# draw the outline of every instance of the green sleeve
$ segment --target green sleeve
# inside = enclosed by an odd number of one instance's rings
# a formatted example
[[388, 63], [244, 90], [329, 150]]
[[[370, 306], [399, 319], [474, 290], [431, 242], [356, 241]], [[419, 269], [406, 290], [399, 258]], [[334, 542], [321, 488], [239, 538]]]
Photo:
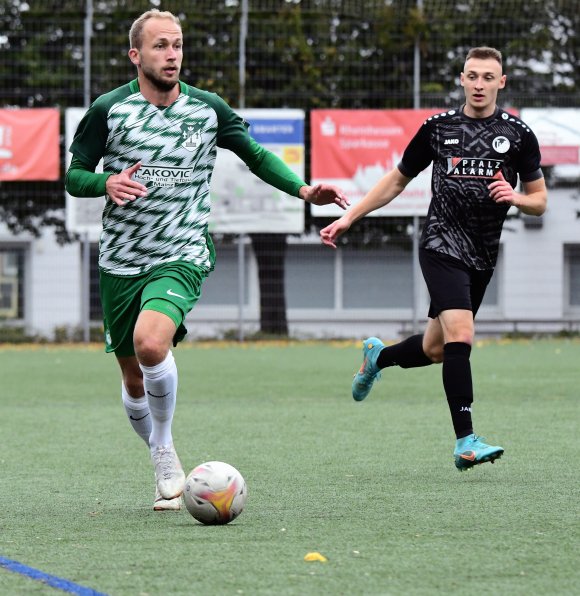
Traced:
[[235, 113], [225, 101], [215, 94], [205, 93], [204, 98], [214, 109], [218, 117], [218, 127], [217, 142], [218, 146], [231, 150], [242, 159], [253, 173], [265, 182], [290, 195], [298, 197], [300, 187], [307, 186], [305, 182], [290, 169], [282, 160], [259, 144], [251, 137], [248, 131], [248, 125], [239, 115]]
[[79, 157], [73, 156], [71, 163], [66, 173], [65, 182], [65, 188], [70, 195], [77, 197], [99, 197], [105, 195], [106, 189], [106, 181], [112, 173], [96, 173], [91, 169], [90, 165]]
[[97, 197], [105, 195], [106, 180], [110, 174], [96, 174], [95, 170], [105, 151], [108, 135], [107, 119], [108, 103], [107, 96], [100, 96], [89, 108], [78, 125], [70, 150], [73, 155], [72, 160], [65, 177], [65, 188], [70, 195], [78, 197]]
[[105, 152], [109, 132], [107, 122], [107, 113], [111, 104], [110, 96], [114, 95], [111, 93], [97, 98], [89, 108], [81, 120], [74, 135], [73, 141], [69, 149], [74, 156], [80, 158], [83, 163], [87, 165], [89, 170], [94, 171]]
[[290, 195], [298, 197], [300, 188], [307, 184], [297, 175], [277, 156], [260, 145], [252, 139], [250, 139], [251, 152], [249, 161], [240, 155], [253, 173], [265, 182], [282, 191]]
[[80, 197], [99, 197], [104, 195], [106, 180], [112, 173], [95, 173], [95, 169], [105, 153], [109, 134], [108, 121], [108, 114], [111, 107], [138, 89], [136, 81], [132, 81], [97, 98], [91, 105], [79, 123], [69, 150], [74, 155], [65, 178], [65, 187], [70, 195]]

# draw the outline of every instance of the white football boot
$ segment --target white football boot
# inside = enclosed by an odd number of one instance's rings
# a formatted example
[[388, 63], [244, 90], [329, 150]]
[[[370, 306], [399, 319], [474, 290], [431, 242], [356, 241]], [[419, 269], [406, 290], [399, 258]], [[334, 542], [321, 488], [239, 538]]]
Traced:
[[156, 488], [153, 508], [155, 512], [156, 511], [179, 511], [181, 508], [181, 497], [177, 497], [173, 499], [164, 499], [161, 495], [157, 487]]
[[159, 446], [151, 449], [151, 455], [155, 470], [156, 485], [161, 496], [167, 500], [175, 499], [181, 495], [184, 489], [185, 479], [185, 475], [173, 444]]

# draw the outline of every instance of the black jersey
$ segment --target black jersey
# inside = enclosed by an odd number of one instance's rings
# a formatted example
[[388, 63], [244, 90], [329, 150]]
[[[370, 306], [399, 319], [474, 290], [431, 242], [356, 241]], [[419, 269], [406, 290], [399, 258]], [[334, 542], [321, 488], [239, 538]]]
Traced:
[[525, 123], [497, 107], [495, 113], [488, 118], [476, 119], [465, 116], [462, 110], [453, 110], [432, 116], [422, 126], [408, 145], [398, 166], [402, 174], [413, 178], [433, 161], [432, 196], [420, 244], [422, 248], [439, 252], [458, 259], [470, 267], [481, 270], [495, 268], [502, 226], [510, 206], [503, 204], [497, 204], [491, 199], [488, 186], [502, 176], [515, 188], [518, 176], [523, 183], [544, 177], [540, 168], [541, 157], [537, 138]]

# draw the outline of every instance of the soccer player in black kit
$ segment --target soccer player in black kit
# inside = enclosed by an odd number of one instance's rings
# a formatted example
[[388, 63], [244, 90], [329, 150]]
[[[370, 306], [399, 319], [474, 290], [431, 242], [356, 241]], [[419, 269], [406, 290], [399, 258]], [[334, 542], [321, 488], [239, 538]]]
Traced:
[[[504, 448], [487, 444], [473, 432], [472, 415], [473, 393], [470, 356], [474, 335], [474, 320], [495, 267], [502, 227], [509, 208], [514, 206], [527, 215], [540, 216], [546, 210], [547, 193], [540, 162], [541, 158], [537, 139], [525, 123], [496, 106], [498, 91], [505, 87], [501, 53], [494, 48], [478, 47], [468, 51], [460, 81], [465, 93], [465, 103], [462, 107], [433, 116], [423, 124], [407, 147], [399, 164], [383, 177], [358, 204], [320, 232], [323, 244], [336, 248], [336, 239], [348, 230], [354, 222], [395, 199], [412, 179], [433, 162], [432, 196], [420, 243], [419, 260], [430, 296], [429, 318], [425, 332], [388, 347], [375, 336], [363, 341], [363, 363], [352, 383], [353, 398], [357, 401], [365, 399], [382, 369], [391, 366], [410, 368], [442, 363], [442, 378], [456, 437], [454, 457], [456, 467], [462, 471], [487, 461], [493, 462], [503, 454]], [[514, 191], [519, 176], [523, 192]]]

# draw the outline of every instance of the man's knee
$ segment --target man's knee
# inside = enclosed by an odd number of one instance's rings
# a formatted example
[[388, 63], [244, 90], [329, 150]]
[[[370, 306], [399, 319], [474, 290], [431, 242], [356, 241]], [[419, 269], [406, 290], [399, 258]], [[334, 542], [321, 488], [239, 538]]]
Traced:
[[442, 326], [444, 339], [444, 343], [462, 343], [472, 345], [474, 338], [474, 327], [473, 314], [467, 310], [449, 310], [441, 312], [439, 316]]
[[147, 366], [155, 366], [164, 360], [169, 352], [176, 329], [176, 324], [168, 315], [154, 310], [144, 309], [141, 313], [136, 324], [133, 337], [135, 353], [140, 364]]
[[426, 356], [435, 363], [441, 363], [443, 360], [443, 342], [432, 343], [424, 343], [423, 350]]
[[167, 355], [170, 348], [165, 339], [152, 335], [144, 335], [135, 335], [134, 342], [135, 352], [140, 363], [146, 366], [153, 366], [163, 361]]
[[467, 325], [464, 326], [459, 326], [452, 328], [448, 329], [445, 335], [445, 343], [463, 343], [472, 346], [474, 338], [474, 333], [473, 326]]

